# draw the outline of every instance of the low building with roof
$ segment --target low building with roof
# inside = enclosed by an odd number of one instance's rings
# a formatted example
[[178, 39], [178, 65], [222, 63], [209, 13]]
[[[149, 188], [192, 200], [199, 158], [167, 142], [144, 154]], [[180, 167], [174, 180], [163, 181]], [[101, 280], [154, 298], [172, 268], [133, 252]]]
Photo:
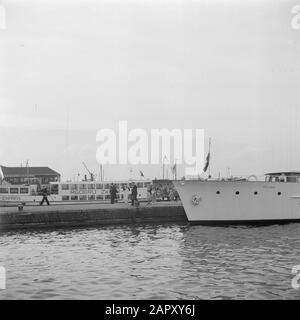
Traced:
[[60, 174], [54, 170], [48, 167], [8, 167], [1, 165], [0, 168], [0, 179], [4, 182], [15, 185], [20, 184], [32, 184], [47, 185], [51, 182], [60, 181]]

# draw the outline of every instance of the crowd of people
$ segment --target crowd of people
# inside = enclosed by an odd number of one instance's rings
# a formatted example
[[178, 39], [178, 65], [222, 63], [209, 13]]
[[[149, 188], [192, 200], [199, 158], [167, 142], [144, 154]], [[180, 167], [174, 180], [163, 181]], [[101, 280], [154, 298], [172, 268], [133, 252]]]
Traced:
[[[128, 185], [123, 187], [121, 191], [122, 195], [123, 193], [123, 197], [122, 197], [124, 202], [127, 203], [130, 201], [132, 206], [137, 205], [138, 203], [138, 198], [137, 200], [138, 194], [137, 184], [133, 184], [132, 186]], [[118, 190], [116, 184], [112, 184], [110, 187], [110, 190], [111, 204], [114, 204], [117, 200], [117, 196]]]
[[157, 184], [152, 184], [150, 190], [151, 193], [153, 198], [156, 200], [154, 201], [178, 201], [179, 199], [179, 195], [177, 191], [174, 187], [173, 184], [166, 184], [161, 183]]
[[[150, 183], [147, 188], [147, 200], [149, 204], [158, 201], [178, 201], [179, 197], [178, 193], [173, 185], [169, 185], [157, 184]], [[122, 186], [122, 190], [118, 190], [116, 184], [112, 184], [110, 187], [110, 192], [111, 204], [117, 203], [117, 195], [119, 192], [122, 194], [121, 199], [126, 203], [131, 203], [132, 206], [136, 206], [139, 205], [138, 196], [138, 189], [136, 183]]]

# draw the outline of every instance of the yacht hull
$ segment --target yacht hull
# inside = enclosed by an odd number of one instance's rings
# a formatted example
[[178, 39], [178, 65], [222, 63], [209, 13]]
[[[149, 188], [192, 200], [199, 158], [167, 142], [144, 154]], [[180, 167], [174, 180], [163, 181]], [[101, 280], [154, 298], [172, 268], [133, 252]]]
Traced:
[[266, 224], [273, 223], [282, 223], [300, 221], [300, 183], [294, 183], [238, 181], [211, 181], [192, 180], [188, 181], [175, 181], [174, 184], [178, 192], [184, 207], [189, 223], [214, 224], [253, 224], [262, 223]]

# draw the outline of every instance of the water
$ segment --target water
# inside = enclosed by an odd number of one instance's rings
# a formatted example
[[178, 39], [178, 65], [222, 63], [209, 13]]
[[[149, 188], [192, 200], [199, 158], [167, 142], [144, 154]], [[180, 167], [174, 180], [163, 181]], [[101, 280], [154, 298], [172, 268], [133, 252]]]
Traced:
[[300, 224], [288, 224], [263, 227], [212, 227], [181, 225], [164, 225], [130, 226], [81, 229], [13, 232], [0, 234], [0, 264], [6, 268], [7, 276], [7, 289], [0, 291], [0, 299], [240, 299], [300, 299], [300, 290], [292, 289], [291, 282], [293, 276], [291, 270], [294, 265], [300, 265]]

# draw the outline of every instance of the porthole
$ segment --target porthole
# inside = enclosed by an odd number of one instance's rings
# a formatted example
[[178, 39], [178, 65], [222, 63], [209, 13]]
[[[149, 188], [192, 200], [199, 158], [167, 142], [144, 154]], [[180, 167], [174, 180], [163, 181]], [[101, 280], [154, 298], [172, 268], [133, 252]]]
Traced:
[[258, 195], [258, 192], [256, 191], [255, 190], [254, 195]]
[[239, 191], [235, 191], [237, 192], [234, 194], [239, 195]]
[[217, 191], [216, 194], [220, 194], [220, 191]]
[[281, 192], [276, 193], [279, 195], [281, 195]]

